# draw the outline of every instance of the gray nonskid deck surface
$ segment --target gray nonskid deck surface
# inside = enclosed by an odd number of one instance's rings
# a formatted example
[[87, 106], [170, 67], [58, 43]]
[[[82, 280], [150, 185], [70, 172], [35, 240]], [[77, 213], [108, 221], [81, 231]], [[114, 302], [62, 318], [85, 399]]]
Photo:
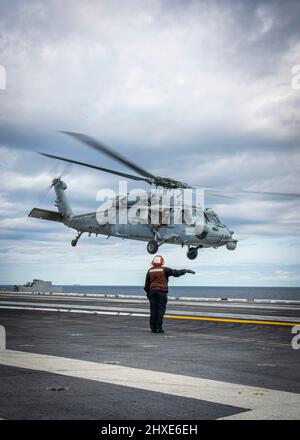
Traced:
[[[147, 419], [199, 419], [211, 419], [229, 416], [244, 411], [244, 409], [225, 405], [221, 405], [197, 399], [192, 399], [155, 392], [141, 390], [128, 387], [96, 382], [84, 379], [76, 379], [43, 372], [30, 372], [24, 369], [0, 366], [0, 372], [3, 382], [1, 391], [2, 395], [0, 409], [5, 414], [5, 418], [14, 419], [103, 419], [109, 420], [120, 419], [124, 420]], [[9, 396], [9, 403], [3, 405], [4, 396]]]
[[[287, 327], [208, 322], [184, 320], [165, 320], [165, 335], [156, 335], [149, 332], [148, 317], [89, 315], [28, 310], [0, 310], [0, 324], [5, 326], [7, 334], [7, 349], [17, 352], [33, 353], [106, 365], [137, 369], [146, 374], [151, 371], [192, 378], [224, 382], [253, 388], [253, 393], [259, 393], [263, 389], [300, 394], [299, 351], [291, 348], [291, 328]], [[0, 361], [0, 373], [3, 380], [0, 397], [0, 417], [5, 418], [134, 418], [213, 419], [248, 414], [247, 405], [234, 405], [225, 402], [217, 403], [214, 399], [196, 398], [184, 397], [185, 389], [182, 395], [172, 395], [162, 392], [136, 388], [129, 383], [124, 385], [113, 383], [94, 382], [85, 378], [76, 378], [47, 372], [2, 365]], [[145, 402], [149, 403], [145, 412]]]
[[[296, 322], [300, 324], [300, 305], [272, 304], [259, 304], [229, 303], [225, 304], [221, 303], [199, 303], [179, 301], [168, 301], [167, 313], [177, 315], [197, 316], [233, 318], [269, 320]], [[125, 299], [120, 300], [114, 299], [73, 297], [69, 296], [62, 297], [46, 295], [22, 295], [2, 294], [0, 297], [0, 307], [23, 307], [64, 309], [83, 310], [88, 311], [119, 312], [141, 314], [148, 314], [149, 310], [148, 301], [139, 299]]]

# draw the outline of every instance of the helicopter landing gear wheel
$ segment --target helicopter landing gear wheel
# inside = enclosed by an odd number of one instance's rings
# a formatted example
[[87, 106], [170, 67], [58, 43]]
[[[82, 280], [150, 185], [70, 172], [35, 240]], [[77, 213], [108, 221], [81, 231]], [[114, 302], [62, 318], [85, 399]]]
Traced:
[[77, 236], [76, 237], [76, 238], [71, 241], [71, 246], [74, 247], [78, 244], [77, 243], [81, 236], [83, 232], [78, 232]]
[[189, 248], [189, 249], [187, 253], [187, 257], [191, 260], [193, 260], [197, 258], [198, 254], [198, 249], [196, 247], [193, 247]]
[[148, 253], [153, 254], [155, 254], [157, 252], [158, 248], [159, 247], [157, 242], [154, 240], [150, 240], [152, 241], [149, 241], [147, 245], [147, 249]]

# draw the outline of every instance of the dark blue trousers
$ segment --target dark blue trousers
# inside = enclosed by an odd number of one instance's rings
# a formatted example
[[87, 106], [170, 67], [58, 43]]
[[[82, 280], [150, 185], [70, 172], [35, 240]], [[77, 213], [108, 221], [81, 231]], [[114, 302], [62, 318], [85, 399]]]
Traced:
[[163, 320], [166, 309], [167, 301], [168, 301], [166, 292], [152, 291], [147, 294], [150, 304], [150, 327], [152, 331], [159, 330], [163, 329], [162, 328]]

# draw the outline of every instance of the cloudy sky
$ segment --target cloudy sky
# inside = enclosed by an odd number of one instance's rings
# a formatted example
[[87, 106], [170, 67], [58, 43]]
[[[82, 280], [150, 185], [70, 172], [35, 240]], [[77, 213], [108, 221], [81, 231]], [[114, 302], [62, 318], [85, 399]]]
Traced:
[[[2, 0], [0, 20], [0, 63], [6, 71], [6, 89], [0, 89], [0, 284], [24, 283], [35, 277], [53, 280], [56, 284], [143, 284], [145, 271], [151, 260], [144, 243], [83, 236], [76, 248], [69, 246], [75, 232], [61, 225], [27, 218], [28, 212], [35, 206], [53, 210], [54, 193], [45, 191], [52, 178], [64, 171], [71, 205], [76, 214], [97, 209], [96, 191], [104, 187], [117, 188], [118, 181], [116, 177], [77, 167], [67, 167], [38, 155], [36, 151], [45, 151], [125, 171], [127, 170], [61, 134], [59, 130], [79, 131], [97, 137], [155, 174], [177, 178], [199, 187], [287, 192], [300, 192], [300, 78], [298, 87], [292, 71], [300, 62], [300, 3], [296, 1], [266, 1], [86, 0], [61, 1]], [[200, 252], [197, 260], [187, 261], [185, 249], [168, 245], [160, 248], [168, 265], [179, 268], [190, 267], [198, 274], [175, 282], [179, 285], [300, 286], [300, 198], [243, 197], [206, 200], [206, 205], [212, 207], [241, 240], [236, 251], [210, 249]]]

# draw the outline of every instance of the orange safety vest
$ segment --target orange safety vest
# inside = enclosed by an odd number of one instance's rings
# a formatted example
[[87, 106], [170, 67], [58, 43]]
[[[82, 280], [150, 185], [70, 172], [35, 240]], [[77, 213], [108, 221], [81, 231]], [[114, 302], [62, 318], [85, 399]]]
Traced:
[[149, 287], [149, 291], [160, 291], [167, 292], [168, 290], [168, 280], [165, 273], [165, 268], [163, 267], [153, 267], [148, 270], [149, 279], [150, 279]]

